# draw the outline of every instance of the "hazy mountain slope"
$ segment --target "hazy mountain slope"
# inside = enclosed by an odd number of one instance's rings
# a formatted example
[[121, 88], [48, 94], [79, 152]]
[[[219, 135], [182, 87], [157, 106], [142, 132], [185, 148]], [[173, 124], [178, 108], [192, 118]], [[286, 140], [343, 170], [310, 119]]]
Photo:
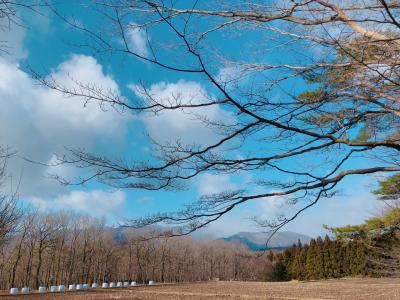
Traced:
[[[261, 250], [265, 249], [265, 244], [267, 239], [269, 235], [265, 233], [257, 232], [241, 232], [228, 237], [222, 238], [220, 239], [222, 240], [235, 242], [239, 242], [245, 245], [252, 250]], [[307, 243], [310, 241], [311, 237], [301, 234], [288, 231], [283, 232], [279, 232], [274, 235], [268, 244], [268, 248], [285, 248], [290, 246], [295, 243], [299, 240], [303, 243]]]

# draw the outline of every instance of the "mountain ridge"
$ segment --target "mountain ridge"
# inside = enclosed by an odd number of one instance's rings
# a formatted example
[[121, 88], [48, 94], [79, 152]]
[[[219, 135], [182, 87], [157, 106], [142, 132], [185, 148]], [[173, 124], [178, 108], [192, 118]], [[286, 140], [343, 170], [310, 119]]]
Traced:
[[281, 231], [283, 232], [278, 232], [272, 237], [267, 246], [266, 247], [266, 242], [269, 236], [269, 233], [257, 232], [239, 232], [233, 235], [226, 237], [219, 238], [219, 240], [223, 240], [227, 242], [238, 242], [246, 246], [250, 250], [256, 251], [274, 249], [282, 250], [291, 246], [299, 240], [303, 243], [310, 243], [311, 237], [306, 235], [290, 231]]

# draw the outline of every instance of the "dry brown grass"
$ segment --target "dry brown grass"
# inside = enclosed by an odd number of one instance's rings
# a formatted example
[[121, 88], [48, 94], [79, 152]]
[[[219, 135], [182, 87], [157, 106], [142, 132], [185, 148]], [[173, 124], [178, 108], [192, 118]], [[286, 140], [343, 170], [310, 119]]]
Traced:
[[326, 299], [400, 299], [400, 279], [343, 279], [337, 280], [302, 282], [266, 283], [258, 282], [212, 282], [170, 285], [148, 286], [144, 286], [128, 288], [105, 289], [98, 289], [85, 292], [68, 292], [61, 294], [47, 294], [43, 295], [33, 294], [26, 296], [18, 296], [0, 295], [0, 300], [5, 299], [49, 299], [72, 300], [104, 300], [108, 299], [133, 300], [158, 300], [162, 299], [171, 300], [175, 299], [182, 300], [238, 299], [305, 299], [309, 300]]

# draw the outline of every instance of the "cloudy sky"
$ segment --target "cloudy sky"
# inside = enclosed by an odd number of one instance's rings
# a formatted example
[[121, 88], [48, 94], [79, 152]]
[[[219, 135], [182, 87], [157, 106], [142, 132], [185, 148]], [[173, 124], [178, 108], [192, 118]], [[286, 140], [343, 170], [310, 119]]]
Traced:
[[[62, 155], [66, 148], [83, 148], [90, 152], [102, 153], [116, 157], [128, 155], [132, 158], [140, 158], [152, 151], [146, 133], [159, 142], [178, 138], [184, 142], [208, 143], [216, 138], [211, 130], [181, 111], [168, 112], [157, 116], [122, 114], [109, 107], [100, 107], [94, 102], [85, 103], [84, 99], [67, 97], [40, 85], [29, 74], [30, 67], [66, 86], [72, 85], [71, 78], [80, 82], [89, 84], [94, 83], [123, 97], [140, 96], [138, 84], [142, 79], [148, 83], [150, 93], [159, 99], [165, 100], [177, 94], [184, 99], [199, 101], [213, 96], [201, 80], [181, 74], [171, 75], [141, 60], [111, 59], [98, 56], [86, 49], [73, 45], [78, 35], [50, 11], [44, 10], [39, 14], [27, 11], [20, 12], [25, 26], [8, 26], [1, 32], [2, 40], [7, 40], [11, 54], [3, 54], [0, 58], [0, 134], [1, 144], [17, 151], [18, 155], [10, 161], [9, 168], [14, 184], [20, 182], [19, 192], [22, 203], [45, 211], [70, 210], [105, 218], [112, 224], [154, 212], [173, 210], [208, 193], [215, 193], [227, 188], [238, 189], [252, 181], [249, 174], [227, 175], [203, 174], [191, 182], [188, 190], [180, 192], [149, 192], [137, 190], [118, 190], [96, 183], [91, 183], [86, 186], [65, 187], [50, 177], [52, 173], [67, 177], [78, 176], [80, 171], [70, 166], [51, 166], [56, 160], [57, 155]], [[322, 224], [334, 226], [360, 222], [373, 214], [379, 206], [370, 193], [375, 178], [364, 177], [360, 183], [360, 178], [347, 179], [340, 188], [340, 195], [326, 200], [306, 212], [284, 229], [316, 236], [323, 233]], [[248, 220], [256, 214], [263, 217], [273, 216], [282, 210], [281, 199], [274, 198], [252, 202], [242, 206], [206, 229], [205, 233], [217, 236], [229, 235], [241, 231], [256, 231], [256, 226]], [[145, 55], [150, 51], [147, 44], [148, 38], [141, 30], [134, 28], [129, 32], [128, 41], [135, 52]], [[226, 121], [234, 117], [217, 106], [200, 112], [211, 120], [222, 116]], [[225, 78], [235, 75], [235, 69], [221, 68], [218, 73]], [[27, 160], [42, 162], [48, 166], [31, 163]], [[352, 189], [355, 183], [360, 188]]]

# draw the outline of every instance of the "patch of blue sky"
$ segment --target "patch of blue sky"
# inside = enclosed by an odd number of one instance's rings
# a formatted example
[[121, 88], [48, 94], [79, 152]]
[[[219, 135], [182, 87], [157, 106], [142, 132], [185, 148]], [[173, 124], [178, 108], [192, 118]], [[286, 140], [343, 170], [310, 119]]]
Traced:
[[[34, 15], [30, 12], [23, 12], [23, 18], [27, 23], [27, 31], [24, 46], [29, 55], [21, 62], [22, 69], [28, 66], [47, 74], [61, 63], [69, 59], [75, 54], [94, 56], [102, 66], [104, 73], [111, 76], [117, 83], [122, 95], [129, 99], [141, 100], [128, 88], [129, 84], [143, 82], [148, 85], [155, 84], [160, 82], [175, 83], [181, 80], [199, 82], [210, 96], [221, 97], [220, 92], [201, 75], [171, 71], [136, 58], [129, 54], [119, 53], [98, 52], [82, 45], [92, 41], [84, 34], [72, 28], [50, 11], [45, 11], [43, 16]], [[199, 47], [200, 51], [207, 52], [209, 59], [205, 62], [212, 74], [217, 75], [226, 66], [217, 59], [218, 51], [227, 54], [233, 62], [240, 61], [252, 64], [260, 64], [295, 63], [300, 60], [312, 59], [315, 54], [312, 49], [307, 52], [307, 45], [296, 50], [289, 42], [286, 48], [276, 47], [282, 40], [274, 41], [271, 32], [255, 28], [242, 35], [232, 35], [222, 32], [211, 33], [206, 39], [207, 47]], [[197, 200], [200, 195], [198, 182], [194, 180], [188, 183], [188, 189], [183, 191], [160, 191], [124, 190], [127, 199], [122, 208], [111, 221], [140, 216], [157, 212], [173, 211], [190, 202]], [[122, 157], [128, 160], [148, 159], [149, 141], [145, 135], [146, 126], [135, 117], [128, 124], [117, 143], [110, 144], [107, 139], [98, 138], [96, 142], [96, 152], [115, 157]], [[68, 3], [59, 5], [55, 8], [68, 20], [97, 30], [104, 29], [104, 35], [110, 35], [108, 20], [101, 15], [77, 5]], [[256, 134], [244, 147], [227, 154], [233, 156], [245, 155], [248, 151], [265, 154], [272, 153], [277, 145], [269, 143], [268, 139], [261, 142], [256, 140], [262, 138], [264, 133]], [[173, 65], [179, 63], [189, 67], [197, 67], [194, 59], [178, 48], [157, 51], [160, 61]], [[287, 96], [281, 89], [295, 93], [310, 89], [301, 78], [284, 81], [281, 87], [263, 91], [269, 98], [283, 98]], [[175, 34], [165, 26], [149, 29], [148, 35], [152, 42], [177, 42]], [[265, 78], [280, 75], [285, 71], [268, 70], [252, 76], [251, 79], [255, 85], [261, 86]], [[358, 178], [343, 181], [340, 188], [345, 191], [343, 195], [350, 194], [349, 199], [354, 199], [358, 192], [354, 191]], [[70, 190], [107, 190], [108, 187], [96, 182], [89, 182], [86, 187], [71, 187]], [[243, 174], [230, 175], [229, 181], [233, 187], [242, 187], [247, 180]], [[265, 179], [272, 173], [268, 169], [264, 171], [251, 171], [252, 179]], [[254, 203], [237, 208], [249, 217], [251, 212], [258, 210]], [[311, 155], [302, 158], [302, 163], [321, 165], [323, 161], [315, 161], [315, 157]], [[321, 205], [311, 210], [313, 214], [318, 215], [325, 212], [329, 207]], [[310, 228], [296, 221], [294, 226], [299, 230], [306, 233]], [[360, 158], [349, 163], [347, 167], [365, 164], [365, 159]], [[129, 22], [138, 23], [137, 14], [133, 13], [125, 17]], [[229, 91], [241, 100], [246, 101], [246, 96], [233, 89]], [[288, 159], [281, 167], [296, 165], [296, 159]], [[114, 45], [123, 46], [121, 40], [110, 38]], [[364, 205], [353, 208], [360, 210], [360, 215], [365, 216]], [[276, 180], [288, 180], [282, 175], [277, 175]], [[254, 49], [263, 49], [256, 55], [251, 55]], [[207, 24], [205, 20], [197, 23], [205, 28]], [[340, 217], [337, 210], [330, 218]], [[368, 195], [363, 189], [361, 195]], [[353, 220], [349, 219], [342, 222], [350, 222]], [[261, 192], [255, 188], [254, 192]], [[331, 220], [322, 220], [327, 223]]]

